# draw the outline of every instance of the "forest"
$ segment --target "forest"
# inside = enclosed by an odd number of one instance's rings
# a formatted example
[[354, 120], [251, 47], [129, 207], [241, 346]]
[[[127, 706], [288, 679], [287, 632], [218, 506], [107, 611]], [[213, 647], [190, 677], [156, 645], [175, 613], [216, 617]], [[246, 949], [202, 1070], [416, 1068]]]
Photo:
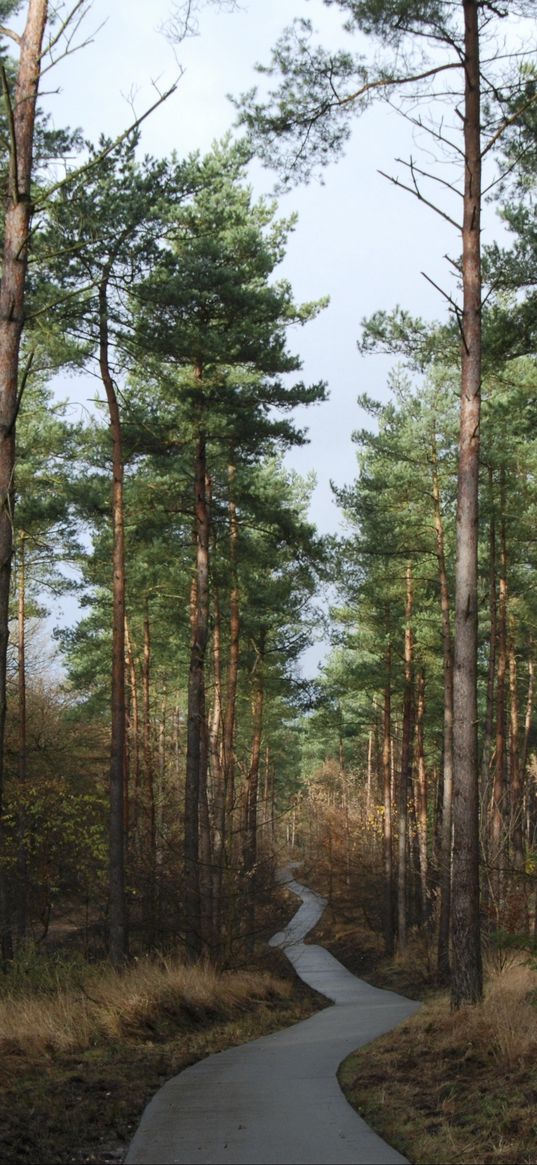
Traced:
[[[330, 903], [327, 941], [358, 970], [360, 942], [422, 992], [444, 992], [450, 1024], [483, 1005], [489, 964], [537, 967], [537, 730], [536, 719], [537, 321], [536, 274], [537, 80], [534, 45], [515, 46], [515, 28], [537, 15], [534, 0], [498, 4], [480, 0], [323, 0], [341, 15], [347, 48], [335, 52], [317, 43], [314, 23], [297, 16], [259, 71], [259, 88], [233, 97], [229, 133], [205, 153], [152, 155], [150, 116], [176, 93], [174, 84], [118, 135], [88, 141], [79, 128], [56, 128], [40, 103], [48, 69], [81, 42], [88, 3], [0, 0], [0, 141], [3, 202], [0, 314], [0, 1044], [27, 1047], [3, 1013], [32, 998], [40, 1014], [56, 988], [92, 999], [96, 973], [119, 985], [141, 966], [243, 980], [245, 1009], [264, 994], [292, 1010], [280, 972], [260, 953], [283, 908], [275, 871], [291, 856]], [[341, 156], [374, 101], [395, 107], [426, 143], [387, 180], [401, 189], [401, 215], [409, 195], [455, 228], [448, 284], [430, 289], [440, 317], [432, 323], [395, 304], [364, 319], [356, 339], [361, 353], [391, 357], [383, 400], [356, 388], [369, 425], [355, 432], [342, 416], [342, 438], [356, 447], [355, 479], [334, 489], [343, 531], [321, 535], [310, 515], [314, 478], [291, 469], [286, 455], [309, 440], [296, 411], [328, 400], [330, 384], [304, 381], [294, 341], [327, 307], [328, 297], [299, 302], [279, 270], [297, 221], [251, 187], [252, 160], [261, 157], [282, 192], [313, 181]], [[80, 420], [56, 390], [59, 373], [65, 386], [90, 375], [96, 384], [93, 408]], [[321, 628], [331, 645], [316, 679], [306, 679], [301, 661]], [[173, 8], [173, 36], [179, 46], [205, 6], [191, 3]], [[489, 1162], [536, 1161], [534, 1142], [490, 1150]], [[3, 1147], [8, 1161], [35, 1160], [15, 1124]], [[50, 649], [51, 607], [60, 597], [79, 614], [56, 629]], [[480, 213], [492, 202], [507, 242], [487, 238]], [[524, 1002], [537, 1043], [536, 982], [524, 980]], [[40, 1160], [75, 1160], [57, 1139]], [[119, 1003], [114, 1034], [130, 1030]], [[62, 1049], [80, 1057], [73, 1032]], [[51, 1055], [51, 1037], [43, 1035], [39, 1055]]]

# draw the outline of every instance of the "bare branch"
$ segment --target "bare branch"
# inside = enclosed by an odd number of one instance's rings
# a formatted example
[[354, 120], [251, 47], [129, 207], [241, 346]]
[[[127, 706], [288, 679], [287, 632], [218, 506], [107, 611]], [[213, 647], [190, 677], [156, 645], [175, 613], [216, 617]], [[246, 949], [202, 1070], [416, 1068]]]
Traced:
[[93, 170], [107, 157], [157, 109], [162, 104], [176, 91], [178, 82], [177, 80], [168, 89], [158, 96], [157, 100], [113, 141], [98, 154], [76, 170], [70, 172], [61, 180], [46, 191], [41, 198], [36, 199], [35, 205], [39, 206], [46, 202], [51, 196], [74, 180]]
[[13, 432], [19, 412], [24, 392], [34, 360], [35, 350], [33, 348], [29, 354], [21, 378], [16, 401], [13, 415], [6, 431], [6, 436], [8, 436]]
[[463, 199], [463, 194], [454, 184], [443, 178], [430, 172], [425, 171], [416, 166], [411, 156], [410, 161], [399, 158], [395, 158], [396, 162], [403, 165], [410, 170], [413, 176], [415, 173], [429, 180], [437, 182]]
[[50, 54], [52, 49], [56, 46], [63, 36], [76, 15], [80, 11], [80, 15], [76, 23], [74, 33], [77, 30], [90, 9], [92, 0], [77, 0], [71, 11], [61, 23], [57, 31], [49, 40], [47, 44], [43, 49], [40, 59], [42, 60], [46, 55]]
[[518, 109], [509, 117], [502, 122], [492, 137], [484, 147], [481, 152], [482, 159], [493, 147], [503, 134], [511, 125], [515, 124], [519, 117], [525, 113], [528, 109], [536, 103], [537, 99], [537, 94], [534, 94], [522, 107]]
[[460, 260], [455, 260], [450, 256], [446, 252], [443, 257], [454, 269], [460, 277], [461, 271], [461, 264]]
[[458, 223], [440, 208], [423, 196], [416, 183], [411, 187], [401, 182], [400, 179], [387, 174], [381, 170], [377, 171], [392, 184], [412, 194], [421, 202], [426, 205], [446, 221], [458, 231], [461, 229], [460, 223]]
[[160, 31], [174, 44], [179, 44], [188, 38], [197, 36], [199, 32], [199, 24], [197, 18], [197, 13], [200, 8], [212, 5], [227, 11], [235, 11], [240, 7], [236, 0], [182, 0], [182, 2], [174, 4], [174, 11], [167, 21], [162, 25]]
[[0, 66], [1, 85], [5, 103], [9, 137], [9, 177], [11, 188], [11, 194], [14, 204], [18, 203], [19, 199], [18, 178], [18, 165], [17, 144], [14, 119], [12, 102], [6, 70], [3, 62]]
[[22, 39], [20, 35], [14, 31], [5, 26], [0, 26], [0, 35], [13, 40], [20, 46]]
[[84, 40], [72, 46], [72, 37], [69, 41], [64, 51], [51, 59], [50, 63], [41, 69], [41, 78], [58, 64], [58, 63], [66, 58], [71, 56], [93, 43], [96, 36], [106, 24], [108, 20], [105, 20], [97, 27], [93, 33]]
[[460, 307], [452, 297], [452, 296], [439, 286], [432, 278], [422, 271], [421, 273], [422, 277], [426, 279], [426, 281], [430, 283], [448, 303], [455, 314], [459, 316], [461, 315], [461, 311]]
[[[393, 100], [388, 99], [389, 106], [411, 125], [428, 134], [435, 140], [446, 146], [455, 153], [459, 154], [461, 158], [464, 157], [464, 151], [452, 141], [443, 134], [443, 120], [440, 128], [436, 128], [432, 125], [426, 123], [421, 116], [413, 116], [411, 112], [406, 112], [401, 106], [396, 104]], [[458, 114], [458, 109], [454, 111]]]

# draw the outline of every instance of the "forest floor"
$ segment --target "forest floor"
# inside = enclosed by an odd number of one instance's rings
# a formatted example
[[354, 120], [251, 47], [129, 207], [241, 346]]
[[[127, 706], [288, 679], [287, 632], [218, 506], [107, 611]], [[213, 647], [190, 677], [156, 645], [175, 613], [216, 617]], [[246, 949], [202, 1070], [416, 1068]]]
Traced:
[[42, 1165], [102, 1165], [121, 1161], [146, 1104], [166, 1080], [209, 1054], [240, 1044], [300, 1021], [315, 1012], [326, 1003], [316, 993], [298, 983], [284, 955], [260, 945], [260, 954], [239, 970], [219, 975], [201, 970], [182, 986], [177, 976], [181, 972], [170, 960], [164, 961], [165, 983], [155, 962], [144, 961], [149, 977], [140, 966], [121, 975], [97, 968], [77, 988], [0, 999], [0, 1159], [3, 1165], [26, 1165], [37, 1161]]
[[[384, 960], [381, 938], [353, 914], [352, 898], [341, 889], [335, 892], [324, 917], [307, 940], [324, 944], [349, 970], [375, 984], [424, 1001], [419, 1013], [393, 1031], [347, 1058], [338, 1074], [345, 1096], [370, 1126], [416, 1165], [537, 1165], [537, 960], [521, 953], [489, 951], [487, 958], [485, 1003], [451, 1014], [448, 994], [439, 987], [435, 973], [435, 952], [432, 938], [412, 936], [406, 959]], [[317, 875], [317, 889], [325, 879]]]
[[[237, 972], [213, 978], [200, 993], [179, 992], [168, 982], [160, 986], [148, 1007], [149, 990], [143, 979], [127, 993], [121, 978], [119, 1000], [109, 1000], [103, 1014], [101, 1005], [110, 985], [97, 969], [73, 992], [50, 991], [0, 1000], [0, 1156], [3, 1165], [105, 1165], [121, 1161], [144, 1108], [163, 1082], [203, 1057], [298, 1022], [327, 1003], [297, 981], [284, 955], [259, 945], [260, 954]], [[407, 959], [383, 960], [381, 937], [370, 927], [363, 909], [358, 920], [352, 894], [339, 887], [309, 941], [323, 943], [350, 971], [375, 984], [424, 1001], [420, 1012], [397, 1029], [349, 1057], [340, 1068], [340, 1082], [347, 1098], [371, 1126], [416, 1165], [537, 1165], [537, 973], [534, 962], [518, 954], [489, 954], [486, 997], [483, 1006], [451, 1015], [448, 998], [435, 981], [433, 940], [412, 936]], [[284, 891], [265, 932], [270, 936], [288, 910]], [[304, 871], [304, 880], [326, 894], [326, 871]]]

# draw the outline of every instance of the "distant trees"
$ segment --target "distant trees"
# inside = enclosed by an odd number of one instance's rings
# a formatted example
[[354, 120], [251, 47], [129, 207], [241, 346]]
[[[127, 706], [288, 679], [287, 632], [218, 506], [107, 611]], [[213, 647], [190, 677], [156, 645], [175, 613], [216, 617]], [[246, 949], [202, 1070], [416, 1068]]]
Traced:
[[[456, 577], [454, 603], [453, 713], [455, 881], [452, 920], [453, 955], [452, 996], [454, 1005], [477, 1001], [483, 993], [479, 928], [479, 850], [477, 723], [477, 550], [482, 288], [480, 245], [481, 173], [483, 159], [526, 106], [529, 94], [516, 67], [509, 78], [493, 66], [500, 50], [490, 48], [492, 22], [508, 14], [478, 0], [463, 0], [457, 5], [434, 1], [424, 4], [334, 0], [345, 19], [345, 29], [376, 38], [382, 55], [372, 63], [347, 51], [333, 53], [312, 45], [312, 23], [298, 20], [286, 30], [273, 51], [271, 65], [261, 71], [278, 78], [277, 88], [261, 103], [254, 90], [242, 99], [241, 119], [268, 161], [278, 166], [286, 182], [309, 175], [341, 152], [349, 135], [349, 114], [362, 111], [378, 96], [397, 101], [405, 117], [430, 137], [433, 150], [450, 156], [462, 173], [462, 180], [448, 178], [438, 169], [424, 169], [411, 158], [405, 165], [409, 181], [390, 179], [443, 217], [460, 232], [462, 254], [453, 261], [460, 280], [461, 304], [444, 292], [460, 329], [460, 409]], [[443, 117], [447, 103], [461, 124], [448, 130]], [[486, 65], [480, 60], [483, 41], [488, 44]], [[453, 195], [460, 199], [461, 214], [452, 209]], [[424, 99], [429, 103], [427, 115], [421, 114]], [[440, 109], [435, 121], [428, 110]], [[391, 51], [391, 59], [384, 58], [385, 47]]]
[[[134, 876], [150, 930], [157, 931], [160, 887], [175, 866], [164, 871], [164, 836], [170, 827], [171, 786], [181, 827], [184, 875], [175, 882], [175, 894], [185, 901], [181, 921], [190, 955], [224, 950], [237, 924], [224, 902], [241, 870], [251, 888], [256, 880], [258, 800], [269, 793], [271, 770], [268, 753], [261, 782], [263, 707], [273, 671], [273, 603], [283, 626], [305, 619], [322, 553], [319, 542], [303, 518], [304, 498], [279, 466], [280, 451], [305, 439], [287, 416], [295, 405], [324, 399], [324, 386], [283, 381], [300, 363], [287, 349], [287, 328], [310, 320], [323, 304], [294, 305], [289, 284], [272, 279], [292, 223], [277, 222], [273, 204], [254, 203], [244, 181], [244, 149], [218, 146], [208, 158], [166, 163], [135, 162], [133, 142], [120, 145], [80, 183], [75, 181], [51, 200], [46, 230], [38, 238], [54, 307], [48, 314], [51, 337], [60, 333], [80, 362], [97, 361], [111, 412], [110, 445], [102, 431], [78, 439], [83, 476], [72, 484], [72, 498], [81, 522], [91, 524], [95, 548], [82, 567], [92, 598], [93, 613], [67, 641], [74, 681], [100, 693], [106, 689], [106, 658], [112, 630], [112, 873], [109, 923], [112, 957], [118, 962], [125, 951], [127, 886]], [[241, 718], [247, 726], [241, 749], [248, 754], [246, 788], [237, 788], [238, 746]], [[102, 472], [111, 454], [114, 466], [114, 508], [109, 509]], [[248, 524], [262, 521], [278, 555], [267, 554], [264, 538], [250, 539]], [[107, 557], [114, 554], [112, 622], [107, 618]], [[256, 624], [250, 622], [249, 609], [257, 590], [266, 596]], [[303, 637], [298, 629], [288, 660], [295, 658]], [[249, 892], [249, 924], [253, 933], [255, 905]], [[284, 689], [289, 662], [278, 662]], [[178, 814], [179, 798], [185, 797], [185, 818]], [[136, 927], [141, 914], [131, 897]], [[172, 730], [174, 766], [168, 763]], [[162, 631], [171, 618], [172, 636]], [[120, 871], [126, 859], [127, 883]]]

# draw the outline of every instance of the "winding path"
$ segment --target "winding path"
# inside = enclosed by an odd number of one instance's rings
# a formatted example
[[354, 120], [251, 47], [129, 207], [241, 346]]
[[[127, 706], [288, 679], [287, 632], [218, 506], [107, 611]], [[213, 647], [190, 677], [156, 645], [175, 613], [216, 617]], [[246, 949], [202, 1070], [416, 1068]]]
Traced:
[[289, 870], [281, 878], [303, 903], [286, 928], [271, 939], [271, 945], [282, 948], [301, 978], [335, 1004], [304, 1021], [276, 1033], [211, 1056], [190, 1067], [164, 1085], [149, 1104], [126, 1157], [127, 1165], [302, 1165], [395, 1165], [406, 1160], [377, 1136], [347, 1103], [335, 1077], [340, 1063], [351, 1051], [393, 1028], [416, 1010], [419, 1005], [391, 992], [377, 989], [352, 975], [324, 947], [303, 944], [304, 937], [322, 915], [327, 901], [294, 880]]

